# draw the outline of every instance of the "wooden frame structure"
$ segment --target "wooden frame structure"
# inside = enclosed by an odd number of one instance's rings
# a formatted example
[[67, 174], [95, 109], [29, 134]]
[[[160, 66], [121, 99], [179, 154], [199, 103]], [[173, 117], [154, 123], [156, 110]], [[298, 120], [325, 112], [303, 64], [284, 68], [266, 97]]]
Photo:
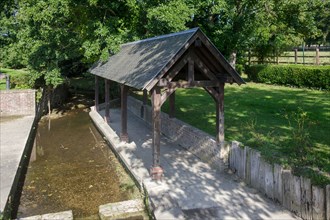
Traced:
[[[100, 76], [105, 79], [105, 97], [106, 109], [105, 120], [109, 123], [109, 79], [121, 84], [121, 132], [120, 137], [122, 141], [128, 141], [127, 122], [127, 98], [129, 86], [135, 89], [143, 90], [143, 101], [146, 105], [148, 91], [151, 97], [152, 109], [152, 142], [153, 164], [150, 172], [153, 179], [158, 179], [163, 175], [163, 170], [160, 163], [161, 115], [161, 107], [166, 100], [169, 99], [170, 109], [169, 116], [171, 118], [175, 117], [175, 91], [180, 88], [189, 88], [202, 87], [212, 96], [216, 104], [216, 140], [220, 148], [224, 145], [224, 89], [225, 83], [235, 83], [240, 84], [245, 83], [234, 69], [230, 65], [198, 27], [190, 30], [168, 35], [152, 38], [123, 45], [121, 51], [117, 54], [113, 56], [105, 63], [99, 63], [91, 69], [91, 73], [95, 75], [95, 100], [96, 110], [98, 110], [99, 97], [98, 85]], [[165, 65], [156, 65], [163, 62]]]

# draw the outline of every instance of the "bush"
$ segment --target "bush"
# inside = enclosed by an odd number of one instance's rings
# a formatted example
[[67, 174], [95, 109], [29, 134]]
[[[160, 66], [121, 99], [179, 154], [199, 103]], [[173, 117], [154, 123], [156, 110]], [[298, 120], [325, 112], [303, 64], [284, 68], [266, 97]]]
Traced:
[[11, 88], [20, 89], [24, 89], [31, 88], [31, 84], [30, 86], [29, 80], [30, 78], [28, 74], [21, 74], [19, 75], [12, 75], [10, 79], [11, 87]]
[[248, 75], [249, 79], [255, 82], [274, 84], [283, 85], [287, 85], [301, 87], [316, 88], [321, 89], [330, 90], [330, 66], [314, 66], [292, 65], [254, 65], [246, 68], [246, 74]]

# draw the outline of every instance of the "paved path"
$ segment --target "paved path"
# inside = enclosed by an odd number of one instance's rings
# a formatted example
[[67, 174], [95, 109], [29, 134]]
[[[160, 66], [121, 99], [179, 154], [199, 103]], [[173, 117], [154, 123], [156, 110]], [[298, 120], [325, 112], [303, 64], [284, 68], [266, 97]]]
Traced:
[[202, 162], [195, 156], [182, 148], [162, 135], [161, 142], [161, 164], [165, 171], [165, 176], [162, 182], [155, 182], [150, 179], [148, 171], [152, 164], [151, 137], [151, 132], [146, 123], [129, 112], [128, 117], [128, 132], [131, 143], [127, 144], [119, 141], [118, 135], [120, 132], [120, 113], [118, 109], [111, 109], [110, 114], [110, 122], [111, 128], [102, 120], [103, 111], [99, 115], [96, 111], [91, 111], [90, 115], [103, 134], [112, 144], [121, 157], [139, 181], [142, 181], [146, 187], [154, 210], [154, 214], [157, 219], [269, 219], [291, 219], [296, 218], [292, 214], [259, 194], [253, 189], [246, 186], [242, 183], [235, 181], [235, 177], [228, 174], [215, 172], [207, 164]]
[[7, 118], [0, 118], [0, 159], [1, 163], [0, 172], [0, 176], [1, 180], [0, 185], [0, 195], [1, 199], [0, 210], [2, 212], [6, 204], [7, 199], [16, 174], [26, 143], [34, 120], [34, 116], [26, 116], [24, 117], [18, 117], [9, 119]]

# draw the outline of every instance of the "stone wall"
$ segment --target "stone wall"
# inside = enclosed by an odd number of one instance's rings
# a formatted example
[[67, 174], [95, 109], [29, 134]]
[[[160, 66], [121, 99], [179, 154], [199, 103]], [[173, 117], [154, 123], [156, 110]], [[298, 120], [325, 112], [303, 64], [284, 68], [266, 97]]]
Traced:
[[[225, 164], [228, 147], [225, 149], [221, 149], [216, 143], [214, 137], [175, 118], [169, 118], [168, 114], [161, 112], [161, 131], [163, 135], [174, 141], [187, 150], [199, 157], [202, 161], [207, 163], [213, 168], [221, 171], [226, 168]], [[132, 97], [128, 97], [128, 109], [134, 114], [146, 121], [150, 126], [152, 121], [152, 110], [150, 106], [144, 104], [140, 101]]]
[[29, 90], [1, 90], [0, 93], [0, 116], [8, 116], [27, 115], [35, 115], [36, 107], [35, 94], [36, 94], [35, 90], [27, 89]]

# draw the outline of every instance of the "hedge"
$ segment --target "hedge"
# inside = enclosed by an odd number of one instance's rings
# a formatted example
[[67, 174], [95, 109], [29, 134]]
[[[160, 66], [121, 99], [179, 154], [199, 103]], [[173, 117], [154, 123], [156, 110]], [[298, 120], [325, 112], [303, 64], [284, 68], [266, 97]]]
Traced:
[[315, 66], [293, 65], [265, 65], [253, 65], [246, 68], [246, 73], [249, 79], [255, 82], [282, 85], [286, 85], [300, 87], [314, 88], [321, 89], [330, 90], [330, 66]]

